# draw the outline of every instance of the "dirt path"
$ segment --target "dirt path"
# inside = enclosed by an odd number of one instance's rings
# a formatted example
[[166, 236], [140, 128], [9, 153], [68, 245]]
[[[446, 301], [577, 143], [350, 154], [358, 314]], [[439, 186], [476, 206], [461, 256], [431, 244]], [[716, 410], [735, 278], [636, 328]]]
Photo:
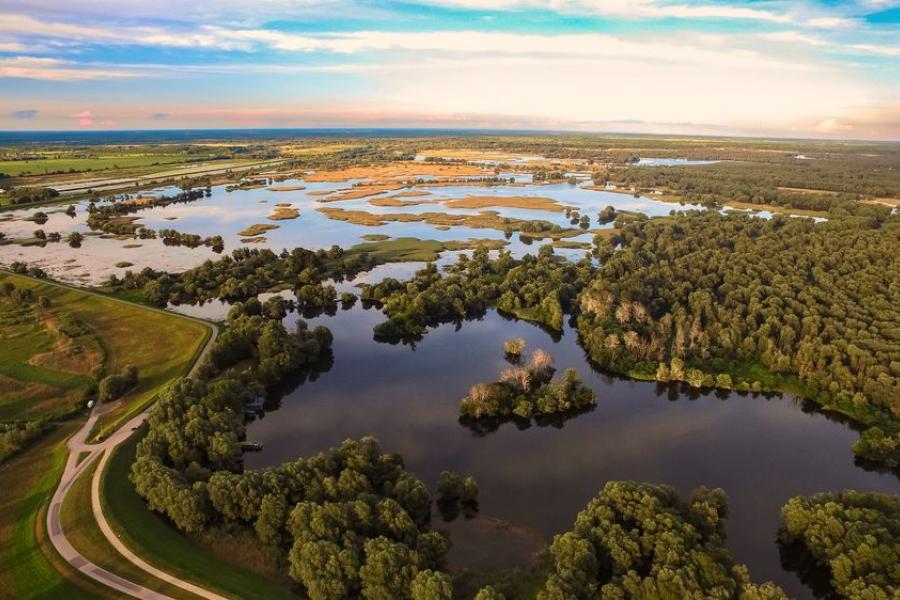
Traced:
[[[128, 549], [118, 538], [112, 530], [103, 514], [99, 490], [100, 477], [113, 449], [131, 436], [150, 414], [152, 405], [131, 419], [100, 444], [88, 444], [87, 439], [99, 416], [98, 406], [94, 409], [85, 423], [68, 441], [69, 455], [58, 486], [51, 500], [47, 515], [47, 528], [51, 543], [67, 563], [87, 576], [117, 591], [137, 598], [158, 599], [169, 597], [132, 582], [94, 564], [78, 552], [67, 539], [61, 525], [61, 509], [66, 496], [75, 480], [99, 457], [100, 463], [92, 481], [92, 511], [104, 536], [125, 559], [153, 576], [201, 597], [213, 600], [225, 600], [225, 598], [196, 585], [173, 576], [148, 564]], [[176, 315], [203, 324], [210, 329], [210, 335], [204, 347], [198, 355], [188, 375], [193, 375], [217, 338], [218, 330], [214, 324], [190, 317]], [[131, 303], [79, 288], [73, 288], [80, 292], [127, 304]], [[149, 307], [141, 307], [175, 316], [175, 313]], [[43, 280], [43, 283], [65, 287], [72, 287]], [[79, 463], [78, 458], [85, 455]]]

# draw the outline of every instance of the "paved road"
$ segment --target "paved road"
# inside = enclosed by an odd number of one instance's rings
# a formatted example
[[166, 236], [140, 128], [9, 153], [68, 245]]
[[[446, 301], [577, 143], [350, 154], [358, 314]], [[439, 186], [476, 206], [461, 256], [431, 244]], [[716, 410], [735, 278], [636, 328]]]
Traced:
[[[118, 538], [112, 530], [103, 514], [99, 491], [100, 477], [113, 449], [128, 438], [146, 419], [153, 407], [149, 407], [131, 419], [100, 444], [88, 444], [87, 439], [99, 416], [96, 406], [83, 427], [68, 440], [69, 455], [58, 486], [51, 500], [47, 515], [47, 528], [51, 542], [65, 561], [87, 576], [123, 594], [144, 599], [164, 599], [169, 597], [123, 578], [92, 563], [77, 551], [67, 539], [61, 525], [60, 513], [65, 498], [75, 480], [99, 458], [100, 462], [92, 481], [92, 509], [101, 531], [107, 539], [129, 562], [158, 578], [194, 594], [212, 600], [225, 600], [225, 598], [153, 567], [131, 552]], [[210, 335], [205, 346], [198, 355], [189, 375], [193, 375], [217, 337], [217, 328], [211, 323], [189, 317], [182, 317], [203, 324], [209, 328]], [[108, 300], [132, 304], [127, 302], [78, 288], [74, 288], [81, 292], [102, 297]], [[66, 286], [52, 282], [42, 281], [52, 285]], [[79, 455], [84, 457], [78, 463]]]

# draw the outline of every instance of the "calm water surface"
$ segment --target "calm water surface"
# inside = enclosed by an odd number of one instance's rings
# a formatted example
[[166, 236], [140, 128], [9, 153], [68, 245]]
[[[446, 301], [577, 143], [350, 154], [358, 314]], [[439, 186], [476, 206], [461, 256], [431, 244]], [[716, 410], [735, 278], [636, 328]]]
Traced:
[[[592, 219], [595, 228], [597, 213], [608, 205], [653, 216], [668, 214], [673, 209], [699, 209], [692, 205], [679, 205], [625, 194], [589, 190], [568, 183], [548, 185], [529, 185], [530, 175], [514, 174], [524, 185], [487, 187], [450, 185], [423, 188], [431, 194], [411, 200], [432, 200], [436, 203], [399, 207], [378, 207], [370, 204], [369, 199], [391, 195], [387, 193], [356, 200], [326, 203], [315, 193], [349, 188], [359, 180], [331, 183], [290, 180], [275, 184], [279, 186], [303, 185], [303, 190], [275, 192], [264, 188], [227, 192], [224, 185], [212, 187], [212, 196], [192, 202], [152, 208], [135, 213], [141, 224], [156, 230], [167, 228], [200, 236], [221, 235], [225, 242], [225, 253], [242, 246], [270, 248], [277, 251], [299, 247], [311, 249], [328, 248], [336, 244], [346, 248], [365, 241], [363, 236], [372, 234], [446, 241], [483, 238], [504, 239], [503, 231], [460, 227], [443, 231], [430, 224], [419, 222], [393, 222], [377, 227], [358, 225], [328, 218], [315, 209], [324, 206], [382, 214], [440, 212], [455, 214], [477, 214], [478, 210], [447, 207], [437, 201], [470, 196], [530, 196], [551, 197], [564, 205], [577, 207]], [[218, 256], [209, 249], [166, 246], [159, 240], [117, 239], [92, 232], [87, 225], [87, 201], [76, 203], [76, 215], [71, 217], [64, 213], [65, 205], [15, 210], [0, 214], [0, 231], [10, 239], [30, 237], [35, 229], [63, 234], [78, 230], [87, 236], [81, 247], [73, 250], [64, 242], [41, 246], [0, 245], [0, 264], [22, 261], [44, 269], [56, 279], [85, 284], [98, 284], [112, 274], [122, 275], [126, 269], [138, 270], [148, 267], [176, 272], [186, 270]], [[491, 207], [505, 217], [546, 220], [564, 227], [572, 227], [563, 212]], [[238, 232], [255, 223], [274, 223], [280, 227], [265, 233], [265, 243], [245, 244]], [[278, 203], [289, 203], [300, 210], [300, 218], [274, 222], [266, 219]], [[508, 247], [517, 257], [532, 250], [534, 246], [524, 243], [514, 234]], [[47, 213], [48, 221], [41, 226], [29, 220], [38, 210]], [[584, 256], [584, 250], [559, 249], [557, 253], [576, 259]], [[590, 242], [593, 234], [587, 232], [570, 240]], [[173, 195], [179, 191], [168, 187], [151, 193]], [[131, 267], [116, 267], [116, 262], [131, 262]]]
[[[728, 493], [727, 543], [737, 560], [747, 564], [755, 581], [775, 580], [793, 597], [812, 597], [795, 574], [782, 569], [775, 540], [781, 506], [793, 495], [848, 488], [899, 493], [900, 484], [893, 475], [868, 472], [854, 465], [850, 448], [857, 434], [820, 414], [803, 412], [799, 401], [792, 398], [688, 393], [647, 383], [609, 377], [593, 371], [569, 326], [557, 341], [538, 327], [489, 312], [483, 320], [439, 326], [414, 348], [373, 342], [372, 327], [384, 318], [378, 311], [357, 308], [310, 320], [310, 325], [324, 324], [334, 332], [334, 364], [330, 371], [288, 393], [266, 416], [248, 426], [248, 438], [264, 442], [263, 452], [244, 455], [248, 467], [263, 467], [306, 456], [341, 443], [344, 438], [374, 435], [385, 451], [402, 453], [408, 468], [433, 487], [440, 470], [451, 469], [477, 477], [481, 490], [481, 515], [499, 518], [534, 531], [546, 540], [571, 527], [576, 515], [608, 480], [624, 479], [671, 484], [685, 497], [698, 485], [723, 487]], [[483, 436], [458, 423], [458, 403], [473, 383], [495, 380], [506, 364], [502, 356], [502, 340], [515, 336], [523, 336], [531, 348], [541, 347], [555, 356], [557, 368], [575, 367], [598, 395], [598, 408], [555, 427], [532, 427], [522, 430], [510, 422]], [[452, 535], [465, 537], [468, 523], [456, 523]]]

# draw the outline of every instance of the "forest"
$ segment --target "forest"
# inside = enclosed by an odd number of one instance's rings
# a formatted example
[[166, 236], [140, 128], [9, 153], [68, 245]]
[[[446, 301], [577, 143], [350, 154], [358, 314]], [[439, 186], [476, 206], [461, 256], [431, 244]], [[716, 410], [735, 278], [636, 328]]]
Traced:
[[420, 271], [410, 281], [401, 282], [389, 277], [376, 285], [362, 285], [360, 297], [364, 302], [375, 302], [389, 318], [375, 329], [376, 338], [391, 342], [414, 341], [424, 335], [428, 327], [445, 322], [455, 322], [480, 316], [490, 307], [496, 307], [502, 311], [557, 331], [562, 330], [564, 314], [574, 308], [579, 293], [590, 281], [595, 269], [587, 259], [574, 264], [554, 255], [552, 246], [544, 245], [535, 256], [530, 254], [514, 260], [508, 251], [500, 250], [497, 259], [490, 258], [487, 248], [477, 248], [470, 257], [464, 255], [442, 275], [432, 263]]
[[634, 166], [614, 171], [609, 177], [617, 183], [639, 189], [662, 189], [674, 194], [684, 201], [696, 203], [725, 203], [734, 201], [755, 204], [771, 204], [793, 208], [826, 211], [835, 206], [866, 198], [900, 197], [900, 182], [890, 162], [866, 158], [855, 158], [791, 162], [774, 164], [727, 161], [708, 165], [663, 167]]
[[817, 566], [825, 568], [829, 575], [831, 586], [842, 596], [850, 598], [890, 599], [900, 595], [900, 498], [885, 494], [845, 491], [837, 493], [824, 493], [809, 497], [794, 497], [782, 509], [783, 526], [779, 536], [781, 544], [799, 546], [809, 553]]
[[702, 488], [695, 489], [688, 502], [682, 502], [675, 491], [667, 486], [618, 481], [605, 483], [600, 492], [576, 518], [573, 529], [555, 537], [550, 547], [553, 563], [550, 575], [538, 596], [540, 600], [575, 600], [599, 598], [619, 599], [632, 598], [694, 598], [754, 600], [778, 600], [788, 598], [779, 587], [771, 583], [754, 586], [745, 566], [736, 563], [724, 546], [723, 521], [727, 514], [727, 499], [723, 490]]
[[883, 211], [869, 210], [816, 224], [809, 220], [775, 217], [769, 220], [710, 212], [628, 224], [611, 239], [596, 238], [596, 254], [602, 262], [598, 275], [580, 297], [579, 331], [586, 349], [597, 364], [617, 372], [664, 381], [684, 381], [696, 387], [721, 387], [741, 390], [782, 389], [792, 384], [803, 395], [868, 427], [879, 427], [884, 436], [870, 434], [855, 448], [862, 457], [889, 465], [895, 464], [900, 414], [900, 316], [897, 283], [900, 279], [900, 219]]

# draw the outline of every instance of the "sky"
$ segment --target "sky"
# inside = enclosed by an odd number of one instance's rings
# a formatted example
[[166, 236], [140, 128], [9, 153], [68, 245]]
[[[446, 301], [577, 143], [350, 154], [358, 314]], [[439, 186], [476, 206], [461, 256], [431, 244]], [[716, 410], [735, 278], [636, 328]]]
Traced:
[[379, 0], [0, 0], [0, 130], [339, 127], [402, 127], [532, 129], [677, 134], [781, 136], [900, 140], [900, 0]]

